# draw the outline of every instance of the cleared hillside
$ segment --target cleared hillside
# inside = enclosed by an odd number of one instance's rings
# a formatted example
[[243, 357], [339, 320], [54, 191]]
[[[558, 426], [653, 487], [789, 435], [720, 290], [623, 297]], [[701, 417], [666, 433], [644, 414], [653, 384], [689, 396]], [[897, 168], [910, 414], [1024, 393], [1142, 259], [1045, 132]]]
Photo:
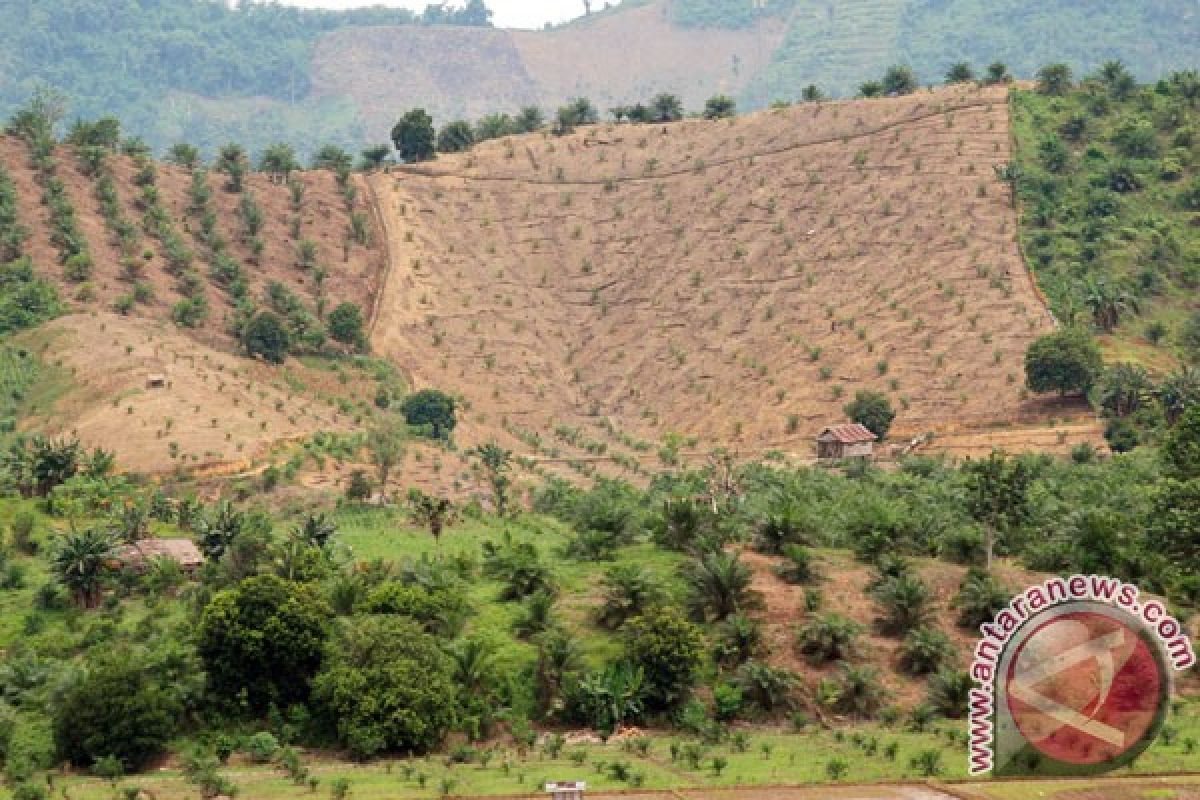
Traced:
[[469, 154], [372, 178], [388, 231], [391, 265], [372, 339], [375, 351], [404, 367], [417, 383], [461, 390], [480, 434], [507, 432], [506, 441], [547, 458], [639, 460], [666, 438], [675, 451], [721, 444], [745, 456], [776, 449], [806, 457], [820, 427], [843, 419], [842, 407], [860, 388], [884, 391], [899, 411], [895, 429], [903, 436], [952, 427], [979, 428], [1037, 415], [1041, 407], [1023, 399], [1022, 355], [1030, 342], [1053, 325], [1019, 256], [1009, 194], [992, 169], [1010, 158], [1006, 95], [1000, 90], [955, 89], [897, 99], [797, 106], [721, 122], [688, 121], [666, 126], [596, 126], [563, 138], [537, 135], [487, 143]]

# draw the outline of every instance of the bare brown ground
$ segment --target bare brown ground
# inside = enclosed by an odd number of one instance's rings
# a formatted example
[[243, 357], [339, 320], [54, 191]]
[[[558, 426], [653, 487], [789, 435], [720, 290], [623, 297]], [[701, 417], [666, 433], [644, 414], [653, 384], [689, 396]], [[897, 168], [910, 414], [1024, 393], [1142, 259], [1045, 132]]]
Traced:
[[[369, 213], [364, 180], [355, 177], [359, 192], [353, 208], [348, 207], [331, 172], [318, 171], [294, 174], [307, 188], [300, 212], [293, 211], [288, 188], [257, 172], [246, 177], [246, 185], [264, 211], [263, 254], [256, 258], [242, 235], [237, 209], [240, 195], [224, 191], [224, 175], [209, 175], [220, 233], [227, 240], [231, 256], [242, 263], [255, 300], [262, 302], [267, 284], [276, 280], [298, 294], [313, 309], [318, 294], [310, 275], [297, 267], [297, 247], [302, 239], [311, 239], [318, 247], [317, 262], [329, 271], [324, 291], [329, 309], [344, 301], [358, 302], [369, 314], [385, 257], [378, 240], [372, 247], [353, 246], [343, 250], [352, 212]], [[26, 247], [39, 273], [57, 282], [65, 299], [75, 299], [79, 310], [111, 309], [116, 298], [130, 291], [130, 285], [121, 275], [120, 254], [100, 212], [93, 180], [82, 174], [72, 148], [63, 145], [56, 151], [57, 175], [64, 181], [96, 265], [87, 286], [94, 299], [80, 299], [80, 286], [65, 282], [57, 250], [49, 243], [49, 214], [41, 202], [42, 191], [30, 166], [28, 147], [16, 137], [0, 135], [0, 159], [17, 184], [21, 219], [35, 233]], [[176, 228], [195, 253], [194, 267], [203, 276], [209, 275], [203, 246], [190, 232], [199, 230], [199, 221], [187, 213], [190, 173], [170, 164], [157, 164], [157, 187]], [[135, 308], [133, 315], [158, 320], [169, 318], [171, 307], [183, 297], [161, 254], [161, 243], [145, 231], [135, 259], [142, 264], [143, 280], [154, 289], [154, 300]], [[227, 331], [233, 304], [227, 293], [214, 284], [206, 289], [212, 312], [209, 319], [192, 334], [201, 341], [227, 349], [235, 345]], [[140, 191], [132, 182], [136, 169], [128, 157], [113, 154], [109, 159], [125, 217], [139, 224], [143, 215], [133, 204]], [[292, 237], [292, 218], [299, 214], [301, 221], [299, 237]]]
[[[16, 338], [64, 373], [65, 390], [51, 408], [38, 409], [26, 425], [54, 434], [75, 433], [88, 445], [115, 451], [122, 469], [161, 473], [177, 466], [204, 472], [253, 471], [278, 441], [296, 439], [319, 430], [344, 431], [352, 429], [352, 420], [337, 412], [332, 393], [352, 391], [354, 387], [340, 387], [329, 373], [290, 363], [285, 371], [204, 346], [172, 325], [105, 314], [66, 316]], [[166, 374], [170, 386], [160, 389], [148, 388], [147, 379], [150, 374]]]
[[474, 119], [499, 111], [515, 112], [523, 104], [554, 108], [574, 96], [588, 96], [601, 109], [648, 99], [661, 90], [679, 94], [688, 108], [700, 108], [715, 89], [736, 95], [767, 63], [786, 31], [783, 20], [768, 20], [747, 31], [683, 30], [671, 26], [666, 19], [666, 3], [658, 0], [645, 6], [583, 20], [564, 28], [548, 31], [515, 31], [457, 27], [437, 28], [413, 26], [347, 29], [326, 34], [317, 45], [312, 64], [314, 94], [352, 98], [372, 139], [386, 140], [399, 108], [424, 107], [442, 124], [454, 118]]
[[1052, 325], [1014, 244], [1016, 221], [993, 168], [1010, 157], [1005, 92], [959, 88], [895, 99], [804, 105], [720, 122], [690, 121], [664, 126], [599, 126], [562, 138], [536, 135], [486, 143], [472, 153], [373, 178], [388, 236], [391, 266], [373, 336], [374, 347], [408, 371], [416, 383], [458, 390], [468, 400], [467, 443], [493, 435], [531, 456], [575, 461], [574, 470], [622, 471], [611, 458], [652, 463], [657, 443], [668, 430], [748, 456], [775, 450], [805, 458], [820, 427], [843, 418], [841, 408], [858, 388], [884, 390], [900, 410], [896, 425], [902, 434], [972, 429], [1000, 441], [994, 425], [1038, 415], [1039, 404], [1021, 399], [1022, 356], [1029, 342]]
[[[866, 592], [872, 569], [852, 559], [849, 553], [823, 553], [818, 566], [823, 579], [813, 585], [822, 592], [824, 604], [818, 614], [832, 612], [848, 617], [864, 627], [859, 661], [879, 667], [883, 684], [891, 694], [891, 700], [909, 708], [924, 698], [924, 683], [906, 676], [897, 669], [899, 639], [879, 635], [874, 627], [876, 607]], [[794, 645], [797, 631], [814, 616], [805, 611], [803, 586], [788, 584], [777, 577], [773, 569], [782, 561], [747, 550], [741, 558], [755, 570], [753, 588], [762, 593], [766, 604], [763, 614], [766, 641], [772, 663], [799, 672], [810, 690], [825, 676], [836, 673], [836, 665], [815, 667], [797, 654]], [[933, 561], [919, 561], [916, 570], [934, 595], [933, 624], [949, 636], [958, 651], [959, 665], [965, 669], [977, 635], [955, 626], [955, 613], [950, 604], [966, 571], [964, 567]], [[1009, 564], [998, 564], [996, 571], [998, 579], [1014, 593], [1045, 578]]]

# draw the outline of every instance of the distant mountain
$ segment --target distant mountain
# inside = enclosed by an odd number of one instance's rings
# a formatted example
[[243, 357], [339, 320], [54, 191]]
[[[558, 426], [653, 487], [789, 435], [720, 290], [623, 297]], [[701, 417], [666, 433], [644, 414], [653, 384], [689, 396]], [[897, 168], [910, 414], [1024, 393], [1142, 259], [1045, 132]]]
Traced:
[[877, 77], [892, 63], [909, 63], [924, 83], [938, 83], [951, 63], [1005, 61], [1017, 76], [1031, 76], [1042, 64], [1064, 60], [1083, 73], [1110, 59], [1121, 59], [1142, 80], [1199, 64], [1200, 6], [1196, 0], [1147, 0], [1119, 3], [1082, 0], [629, 0], [546, 32], [491, 30], [479, 0], [459, 16], [378, 9], [324, 13], [249, 2], [239, 11], [209, 0], [0, 0], [6, 23], [0, 31], [0, 112], [10, 112], [41, 82], [60, 88], [79, 116], [116, 115], [159, 150], [178, 140], [192, 141], [210, 153], [223, 141], [240, 140], [253, 150], [285, 138], [304, 151], [326, 141], [355, 146], [381, 141], [402, 109], [425, 106], [440, 122], [535, 104], [551, 109], [573, 95], [588, 95], [601, 110], [667, 91], [678, 93], [692, 110], [717, 91], [735, 95], [743, 108], [761, 107], [776, 99], [794, 99], [804, 85], [815, 84], [833, 96], [852, 96], [863, 81]]

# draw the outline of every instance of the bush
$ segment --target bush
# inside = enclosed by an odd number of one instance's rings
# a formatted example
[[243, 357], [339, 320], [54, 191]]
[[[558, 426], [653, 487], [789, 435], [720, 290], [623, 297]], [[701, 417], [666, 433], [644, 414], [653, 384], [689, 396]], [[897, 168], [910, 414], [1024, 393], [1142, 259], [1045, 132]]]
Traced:
[[250, 736], [245, 743], [244, 750], [255, 763], [267, 763], [279, 752], [280, 745], [276, 737], [269, 732], [263, 731]]
[[1072, 392], [1085, 393], [1090, 390], [1103, 370], [1101, 354], [1094, 340], [1085, 332], [1076, 328], [1067, 328], [1037, 339], [1029, 348], [1025, 357], [1026, 384], [1030, 390], [1039, 393], [1057, 391], [1061, 394]]
[[657, 607], [625, 624], [625, 655], [631, 664], [642, 671], [644, 678], [646, 707], [650, 710], [663, 710], [676, 707], [689, 696], [704, 658], [704, 641], [700, 629], [671, 607]]
[[818, 617], [807, 624], [799, 631], [797, 639], [797, 650], [812, 662], [818, 664], [849, 658], [856, 652], [858, 638], [862, 631], [862, 627], [852, 620], [835, 613], [828, 613]]
[[932, 597], [928, 588], [918, 577], [911, 575], [903, 575], [883, 580], [872, 592], [878, 608], [877, 624], [882, 633], [892, 636], [904, 634], [921, 625], [927, 620], [931, 612]]
[[901, 669], [911, 674], [926, 674], [934, 672], [953, 657], [954, 649], [952, 643], [946, 635], [935, 628], [922, 626], [909, 631], [899, 649], [899, 664]]
[[344, 621], [327, 651], [324, 666], [313, 682], [313, 696], [318, 709], [336, 732], [339, 743], [357, 757], [366, 758], [384, 751], [405, 751], [423, 754], [440, 746], [456, 717], [456, 689], [451, 680], [452, 666], [437, 640], [422, 631], [415, 623], [401, 618], [377, 617]]
[[937, 713], [949, 718], [958, 719], [966, 717], [970, 692], [973, 686], [973, 679], [966, 671], [943, 667], [929, 678], [929, 704]]
[[335, 341], [362, 349], [366, 343], [363, 327], [364, 323], [361, 308], [355, 303], [346, 302], [337, 306], [329, 315], [328, 324], [330, 335]]
[[108, 756], [115, 757], [127, 773], [139, 771], [164, 752], [168, 742], [175, 733], [182, 713], [182, 706], [176, 694], [166, 687], [132, 654], [122, 653], [94, 664], [87, 674], [67, 690], [53, 708], [53, 728], [55, 744], [61, 758], [79, 767], [90, 767], [100, 759]]
[[390, 614], [406, 616], [421, 624], [428, 632], [451, 639], [460, 632], [470, 610], [464, 593], [456, 588], [444, 587], [431, 589], [420, 585], [389, 581], [380, 585], [371, 591], [362, 605], [364, 612], [375, 614]]
[[792, 584], [807, 584], [816, 581], [819, 576], [815, 563], [815, 558], [810, 550], [800, 545], [792, 544], [782, 546], [782, 553], [786, 561], [776, 569], [777, 573], [781, 579]]

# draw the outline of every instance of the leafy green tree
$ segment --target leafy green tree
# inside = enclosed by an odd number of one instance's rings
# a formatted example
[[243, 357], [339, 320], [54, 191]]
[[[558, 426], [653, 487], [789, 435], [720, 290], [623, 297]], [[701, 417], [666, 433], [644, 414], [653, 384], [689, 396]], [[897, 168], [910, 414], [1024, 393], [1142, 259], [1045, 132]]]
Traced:
[[545, 123], [545, 116], [541, 109], [535, 106], [529, 106], [521, 109], [518, 113], [514, 121], [514, 126], [517, 133], [530, 133], [535, 132], [541, 129]]
[[801, 100], [804, 102], [820, 102], [826, 99], [826, 95], [824, 91], [814, 84], [810, 84], [801, 89]]
[[953, 658], [954, 648], [949, 638], [942, 632], [934, 627], [921, 625], [908, 631], [899, 649], [899, 664], [901, 669], [910, 674], [919, 675], [933, 673]]
[[1098, 70], [1097, 77], [1108, 89], [1115, 99], [1122, 102], [1131, 95], [1136, 87], [1136, 82], [1132, 74], [1126, 66], [1119, 60], [1108, 60]]
[[1139, 116], [1134, 116], [1123, 121], [1112, 134], [1112, 142], [1120, 154], [1128, 158], [1146, 159], [1159, 157], [1160, 149], [1157, 133], [1151, 121]]
[[334, 340], [354, 347], [359, 350], [364, 349], [366, 342], [364, 331], [364, 322], [361, 308], [357, 304], [350, 302], [342, 302], [329, 314], [328, 325], [330, 335]]
[[168, 688], [136, 654], [124, 652], [93, 660], [84, 674], [66, 689], [52, 706], [54, 742], [60, 757], [80, 768], [88, 768], [104, 757], [116, 758], [125, 772], [138, 772], [164, 753], [169, 742], [180, 726], [183, 708], [176, 692]]
[[199, 623], [197, 650], [206, 668], [210, 687], [216, 695], [230, 702], [244, 702], [254, 710], [263, 711], [272, 703], [282, 706], [307, 700], [311, 680], [321, 665], [322, 651], [328, 635], [332, 612], [316, 586], [289, 582], [272, 575], [258, 575], [244, 580], [235, 587], [217, 593], [204, 608]]
[[476, 124], [474, 132], [475, 140], [481, 142], [500, 138], [511, 135], [517, 132], [514, 121], [508, 114], [500, 113], [493, 113], [481, 118]]
[[168, 154], [168, 160], [172, 163], [189, 170], [194, 170], [200, 163], [200, 158], [198, 149], [194, 146], [185, 142], [180, 142], [172, 146]]
[[939, 670], [929, 678], [929, 703], [936, 712], [949, 719], [961, 719], [967, 715], [969, 696], [974, 683], [969, 673], [963, 670], [946, 667]]
[[425, 389], [407, 397], [401, 405], [401, 410], [408, 424], [414, 426], [427, 427], [433, 438], [448, 441], [456, 425], [456, 401], [445, 393], [435, 389]]
[[413, 163], [431, 160], [435, 155], [435, 133], [432, 118], [422, 109], [418, 108], [409, 111], [396, 123], [391, 132], [391, 139], [404, 162]]
[[1035, 476], [1027, 462], [1021, 459], [1010, 459], [1003, 453], [993, 451], [987, 459], [969, 461], [961, 468], [965, 478], [967, 511], [984, 527], [986, 568], [990, 572], [998, 539], [1014, 531], [1027, 520], [1031, 512], [1029, 492]]
[[434, 638], [403, 617], [377, 617], [344, 620], [327, 648], [324, 665], [313, 682], [313, 698], [319, 712], [336, 733], [338, 742], [358, 758], [368, 758], [382, 752], [426, 753], [438, 748], [458, 719], [458, 693], [450, 677], [454, 672], [453, 663]]
[[299, 524], [292, 529], [293, 537], [307, 544], [320, 550], [324, 550], [330, 541], [338, 532], [337, 524], [323, 512], [313, 512], [305, 515]]
[[1173, 477], [1182, 481], [1189, 481], [1200, 477], [1200, 406], [1189, 407], [1162, 444], [1161, 455], [1166, 471]]
[[573, 708], [574, 716], [605, 735], [619, 733], [625, 721], [637, 718], [643, 711], [644, 675], [641, 669], [624, 662], [610, 664], [581, 678], [574, 690], [569, 705]]
[[504, 516], [508, 509], [508, 492], [511, 482], [508, 474], [511, 468], [511, 462], [512, 453], [494, 441], [490, 441], [472, 450], [472, 454], [478, 459], [485, 473], [492, 492], [493, 507], [498, 516]]
[[109, 531], [93, 528], [80, 532], [73, 531], [64, 535], [52, 557], [52, 568], [60, 583], [70, 591], [76, 603], [83, 608], [94, 608], [98, 603], [109, 573], [109, 564], [115, 555], [115, 544]]
[[855, 399], [844, 407], [844, 412], [849, 419], [864, 426], [882, 440], [887, 434], [896, 415], [887, 396], [881, 393], [869, 390], [857, 390]]
[[705, 118], [711, 120], [729, 118], [736, 116], [736, 103], [733, 98], [722, 94], [713, 96], [707, 100], [704, 113]]
[[1169, 425], [1175, 425], [1189, 408], [1200, 403], [1200, 369], [1184, 366], [1176, 370], [1167, 376], [1156, 391]]
[[1071, 68], [1062, 62], [1043, 66], [1037, 73], [1038, 83], [1038, 91], [1043, 94], [1054, 96], [1065, 96], [1073, 86], [1073, 74]]
[[1200, 211], [1200, 176], [1197, 176], [1181, 191], [1178, 197], [1178, 203], [1181, 208], [1190, 211]]
[[260, 356], [269, 363], [283, 364], [291, 348], [291, 336], [286, 325], [275, 313], [264, 311], [255, 315], [246, 326], [243, 335], [243, 345], [250, 356]]
[[737, 554], [721, 550], [716, 550], [701, 555], [684, 568], [683, 576], [689, 587], [688, 608], [694, 619], [720, 621], [736, 613], [761, 607], [763, 597], [752, 588], [753, 574], [749, 566], [742, 562]]
[[1002, 62], [997, 61], [990, 64], [987, 68], [984, 79], [984, 83], [988, 85], [992, 85], [1008, 83], [1012, 81], [1012, 77], [1007, 65]]
[[884, 92], [884, 88], [882, 83], [878, 81], [866, 81], [859, 86], [858, 92], [860, 97], [865, 98], [873, 98], [880, 97]]
[[408, 492], [409, 513], [413, 520], [429, 530], [435, 541], [440, 543], [440, 537], [445, 527], [453, 517], [454, 511], [453, 503], [448, 499], [427, 494], [419, 489], [413, 488]]
[[1025, 356], [1026, 383], [1030, 390], [1039, 393], [1056, 391], [1064, 395], [1070, 392], [1087, 393], [1095, 383], [1103, 368], [1102, 359], [1097, 343], [1084, 331], [1077, 328], [1065, 328], [1059, 331], [1039, 338], [1028, 349]]
[[741, 691], [746, 704], [767, 713], [791, 706], [793, 691], [797, 683], [797, 676], [787, 669], [777, 668], [756, 660], [750, 660], [740, 666], [736, 673], [735, 684]]
[[968, 83], [974, 81], [976, 76], [972, 67], [968, 62], [957, 62], [948, 69], [945, 77], [945, 81], [948, 85], [953, 84]]
[[469, 150], [475, 140], [474, 130], [470, 124], [462, 119], [445, 124], [438, 133], [437, 146], [438, 151], [444, 153], [457, 153]]
[[681, 99], [676, 95], [668, 93], [660, 93], [654, 97], [650, 105], [652, 116], [652, 121], [656, 123], [662, 123], [678, 121], [683, 118], [683, 108]]
[[1094, 280], [1090, 279], [1085, 281], [1083, 286], [1085, 303], [1092, 314], [1094, 322], [1099, 329], [1110, 334], [1118, 325], [1123, 314], [1130, 311], [1137, 311], [1138, 307], [1136, 298], [1119, 286], [1102, 279]]
[[882, 83], [883, 93], [889, 95], [906, 95], [911, 94], [919, 88], [918, 80], [912, 68], [906, 65], [894, 65], [886, 70]]
[[1098, 402], [1105, 411], [1118, 417], [1125, 417], [1139, 410], [1152, 397], [1154, 388], [1147, 369], [1139, 365], [1123, 362], [1112, 366], [1106, 370], [1098, 388]]
[[573, 98], [567, 105], [559, 108], [556, 115], [554, 132], [558, 135], [564, 135], [570, 133], [578, 126], [598, 123], [599, 115], [596, 109], [588, 99], [583, 97]]
[[1070, 156], [1068, 149], [1057, 135], [1051, 134], [1044, 138], [1039, 146], [1039, 158], [1043, 166], [1052, 173], [1063, 173], [1069, 164]]

